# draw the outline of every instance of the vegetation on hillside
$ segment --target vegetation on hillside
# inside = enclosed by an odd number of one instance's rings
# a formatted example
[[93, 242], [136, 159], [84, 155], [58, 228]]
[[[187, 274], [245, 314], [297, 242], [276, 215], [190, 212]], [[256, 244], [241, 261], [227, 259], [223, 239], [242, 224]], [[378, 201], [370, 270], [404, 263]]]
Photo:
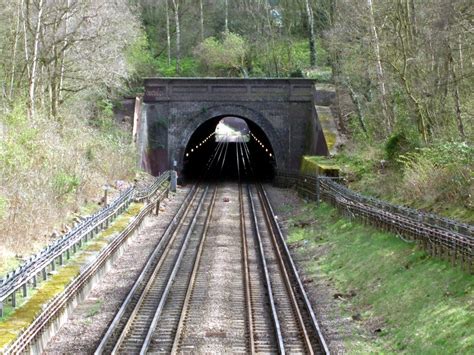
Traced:
[[[474, 186], [473, 182], [474, 160], [474, 147], [464, 142], [447, 142], [439, 141], [423, 147], [410, 148], [409, 143], [405, 142], [405, 154], [397, 154], [396, 158], [390, 159], [390, 148], [386, 146], [363, 144], [359, 144], [357, 149], [345, 149], [335, 156], [330, 158], [312, 157], [305, 157], [302, 166], [302, 171], [306, 173], [315, 173], [318, 166], [342, 170], [341, 174], [352, 189], [400, 205], [405, 205], [463, 221], [469, 223], [474, 223]], [[350, 143], [351, 147], [356, 143]]]
[[356, 189], [399, 203], [405, 204], [473, 222], [474, 218], [474, 177], [473, 173], [474, 103], [471, 89], [474, 83], [474, 64], [466, 58], [473, 57], [472, 4], [466, 0], [445, 1], [437, 0], [427, 2], [416, 0], [379, 1], [365, 0], [354, 1], [340, 0], [335, 3], [333, 22], [324, 37], [330, 55], [340, 114], [339, 125], [350, 139], [335, 160], [349, 172], [349, 180]]
[[139, 22], [126, 0], [112, 1], [64, 1], [19, 0], [15, 1], [0, 1], [0, 47], [2, 51], [0, 64], [0, 275], [19, 263], [19, 259], [40, 248], [51, 239], [54, 230], [58, 236], [63, 230], [62, 223], [71, 218], [70, 214], [85, 206], [97, 210], [103, 184], [133, 177], [136, 165], [134, 148], [130, 144], [129, 134], [121, 131], [113, 121], [112, 100], [120, 95], [128, 78], [135, 72], [130, 49], [143, 37]]
[[[312, 56], [309, 44], [310, 37], [317, 41], [317, 34], [321, 35], [328, 22], [326, 13], [329, 2], [322, 7], [313, 0], [292, 1], [286, 0], [254, 1], [196, 0], [164, 0], [160, 1], [134, 0], [141, 11], [141, 16], [146, 33], [146, 46], [142, 47], [142, 56], [150, 59], [142, 69], [149, 70], [148, 75], [179, 76], [208, 76], [275, 77], [302, 76], [317, 66], [328, 72], [329, 66], [329, 57], [318, 41]], [[313, 31], [309, 30], [312, 21]], [[331, 79], [327, 75], [323, 80]], [[310, 4], [309, 12], [306, 3]], [[315, 62], [310, 62], [314, 56]]]

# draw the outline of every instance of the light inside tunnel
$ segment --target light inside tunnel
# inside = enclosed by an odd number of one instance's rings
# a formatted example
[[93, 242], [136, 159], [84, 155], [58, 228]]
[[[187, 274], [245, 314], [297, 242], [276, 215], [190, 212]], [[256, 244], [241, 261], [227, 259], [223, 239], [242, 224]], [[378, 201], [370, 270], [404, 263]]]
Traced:
[[212, 178], [227, 179], [269, 179], [273, 178], [276, 163], [272, 146], [264, 131], [256, 124], [248, 119], [232, 116], [221, 116], [210, 119], [197, 128], [189, 140], [183, 158], [183, 166], [182, 175], [186, 179]]
[[250, 139], [250, 132], [249, 128], [247, 124], [243, 119], [236, 117], [232, 116], [228, 116], [221, 119], [216, 127], [215, 134], [215, 142], [224, 142], [232, 143], [243, 142], [248, 143]]

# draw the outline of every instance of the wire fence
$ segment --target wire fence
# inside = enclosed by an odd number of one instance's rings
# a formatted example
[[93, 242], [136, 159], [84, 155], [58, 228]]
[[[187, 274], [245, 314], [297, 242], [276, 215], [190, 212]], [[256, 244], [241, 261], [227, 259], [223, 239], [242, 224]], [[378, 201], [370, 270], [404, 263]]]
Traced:
[[406, 241], [416, 242], [431, 255], [448, 260], [454, 265], [459, 265], [470, 273], [474, 271], [473, 259], [474, 251], [474, 226], [418, 210], [401, 206], [394, 205], [378, 199], [365, 196], [351, 190], [337, 182], [341, 178], [321, 177], [310, 175], [303, 175], [296, 172], [286, 172], [278, 171], [275, 181], [279, 186], [294, 187], [298, 192], [307, 197], [318, 201], [322, 199], [330, 203], [340, 210], [342, 214], [350, 218], [356, 217], [364, 222], [394, 233]]
[[0, 317], [3, 316], [3, 312], [5, 301], [11, 302], [12, 307], [17, 307], [17, 292], [21, 291], [23, 297], [28, 297], [28, 291], [31, 287], [36, 288], [38, 283], [47, 279], [48, 275], [51, 271], [55, 271], [57, 267], [61, 267], [84, 243], [91, 239], [105, 229], [122, 213], [126, 210], [133, 201], [141, 202], [145, 200], [149, 200], [170, 177], [170, 172], [166, 172], [161, 175], [149, 186], [140, 190], [132, 187], [121, 193], [119, 197], [96, 213], [84, 219], [80, 222], [70, 231], [47, 246], [38, 253], [32, 256], [16, 269], [8, 273], [5, 278], [0, 279]]

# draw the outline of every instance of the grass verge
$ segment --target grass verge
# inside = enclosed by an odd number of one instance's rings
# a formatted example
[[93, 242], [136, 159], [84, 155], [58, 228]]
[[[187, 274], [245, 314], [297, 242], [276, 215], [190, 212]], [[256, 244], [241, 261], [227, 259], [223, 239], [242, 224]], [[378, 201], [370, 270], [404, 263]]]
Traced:
[[[303, 262], [302, 266], [309, 277], [323, 274], [339, 292], [344, 314], [352, 318], [361, 332], [345, 339], [345, 345], [349, 353], [366, 353], [459, 354], [474, 353], [474, 276], [465, 273], [444, 261], [431, 258], [413, 244], [406, 243], [392, 234], [341, 217], [335, 209], [325, 203], [318, 207], [309, 202], [304, 208], [302, 213], [291, 221], [294, 226], [306, 225], [306, 228], [294, 227], [290, 229], [288, 241]], [[316, 218], [317, 223], [305, 223]], [[316, 259], [310, 255], [323, 255]]]

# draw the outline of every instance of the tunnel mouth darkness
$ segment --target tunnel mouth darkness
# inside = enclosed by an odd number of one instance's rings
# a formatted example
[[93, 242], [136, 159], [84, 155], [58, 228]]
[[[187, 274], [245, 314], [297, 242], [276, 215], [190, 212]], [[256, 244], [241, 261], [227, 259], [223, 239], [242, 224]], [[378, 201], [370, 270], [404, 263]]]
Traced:
[[187, 181], [203, 179], [208, 180], [232, 181], [247, 180], [269, 181], [273, 179], [276, 166], [274, 151], [267, 136], [259, 126], [250, 120], [243, 117], [224, 115], [209, 119], [198, 127], [192, 135], [186, 147], [183, 159], [182, 177]]

